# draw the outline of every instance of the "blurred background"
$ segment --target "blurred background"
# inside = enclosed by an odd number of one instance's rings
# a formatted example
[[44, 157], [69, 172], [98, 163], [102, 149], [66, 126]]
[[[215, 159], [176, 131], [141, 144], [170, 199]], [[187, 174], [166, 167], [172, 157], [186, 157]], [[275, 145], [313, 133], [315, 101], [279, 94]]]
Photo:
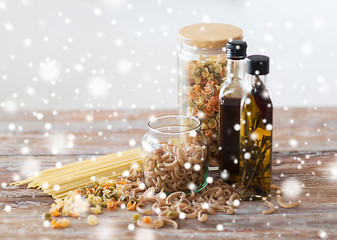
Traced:
[[176, 34], [179, 28], [191, 24], [205, 22], [217, 22], [231, 24], [241, 27], [244, 32], [244, 38], [248, 43], [248, 54], [264, 54], [270, 56], [272, 62], [269, 86], [275, 107], [310, 106], [336, 106], [337, 77], [336, 73], [337, 61], [337, 34], [336, 1], [248, 0], [209, 0], [205, 1], [187, 0], [56, 0], [0, 0], [0, 111], [11, 113], [16, 111], [86, 109], [152, 109], [173, 108], [177, 107], [177, 89], [176, 58], [178, 43]]

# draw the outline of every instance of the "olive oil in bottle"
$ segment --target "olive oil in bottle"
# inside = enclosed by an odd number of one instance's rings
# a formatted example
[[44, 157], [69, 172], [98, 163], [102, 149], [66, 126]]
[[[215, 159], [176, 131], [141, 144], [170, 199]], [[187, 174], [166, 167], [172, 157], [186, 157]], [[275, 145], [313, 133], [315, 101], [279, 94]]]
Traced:
[[219, 138], [220, 136], [219, 145], [219, 163], [220, 177], [228, 183], [234, 183], [239, 182], [239, 168], [240, 146], [240, 108], [241, 100], [246, 91], [243, 81], [244, 81], [244, 60], [246, 56], [247, 43], [244, 41], [234, 40], [227, 43], [227, 78], [220, 91], [219, 98], [219, 124]]
[[273, 108], [269, 93], [266, 87], [266, 76], [269, 72], [269, 57], [261, 55], [252, 55], [247, 58], [247, 78], [251, 80], [252, 84], [252, 88], [242, 100], [240, 138], [240, 195], [243, 200], [265, 200], [269, 198], [271, 182], [272, 147], [272, 130]]

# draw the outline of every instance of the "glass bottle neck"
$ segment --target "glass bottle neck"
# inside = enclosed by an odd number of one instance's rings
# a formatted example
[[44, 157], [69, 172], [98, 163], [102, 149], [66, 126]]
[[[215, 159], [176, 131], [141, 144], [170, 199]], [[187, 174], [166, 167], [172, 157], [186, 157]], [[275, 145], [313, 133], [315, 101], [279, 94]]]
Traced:
[[266, 87], [264, 88], [268, 88], [267, 85], [267, 75], [254, 75], [248, 74], [248, 79], [252, 86], [257, 86], [261, 85], [261, 83]]
[[244, 59], [240, 60], [227, 59], [227, 76], [226, 81], [230, 80], [231, 81], [242, 81], [244, 78], [245, 71], [244, 66], [245, 66], [244, 61]]

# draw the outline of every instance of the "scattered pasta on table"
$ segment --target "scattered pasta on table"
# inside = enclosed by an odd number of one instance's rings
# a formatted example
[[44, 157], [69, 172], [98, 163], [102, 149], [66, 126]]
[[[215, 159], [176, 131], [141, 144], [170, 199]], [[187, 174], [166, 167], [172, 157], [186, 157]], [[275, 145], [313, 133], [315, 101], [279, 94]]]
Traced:
[[[192, 192], [188, 194], [183, 191], [176, 191], [166, 195], [163, 189], [159, 192], [154, 187], [144, 188], [144, 184], [142, 181], [142, 171], [135, 169], [131, 169], [127, 177], [120, 177], [115, 180], [105, 177], [84, 186], [75, 191], [70, 191], [64, 199], [58, 199], [51, 205], [50, 212], [43, 214], [43, 219], [51, 222], [51, 227], [56, 228], [68, 227], [70, 223], [69, 219], [64, 218], [60, 220], [53, 219], [53, 217], [64, 217], [68, 216], [74, 218], [86, 216], [88, 225], [97, 225], [99, 221], [97, 215], [102, 213], [102, 209], [106, 208], [111, 211], [121, 208], [137, 212], [132, 215], [131, 221], [140, 227], [157, 229], [166, 225], [174, 228], [178, 228], [178, 224], [177, 219], [189, 219], [194, 218], [201, 222], [207, 221], [209, 215], [213, 215], [219, 212], [227, 214], [234, 214], [241, 200], [239, 194], [229, 185], [220, 180], [215, 180], [198, 193]], [[277, 195], [277, 201], [280, 207], [289, 208], [298, 207], [299, 201], [292, 203], [283, 203], [280, 195]], [[263, 214], [270, 214], [275, 212], [275, 205], [269, 201], [263, 202], [269, 209], [263, 211]], [[282, 188], [273, 186], [272, 188], [280, 192]]]
[[[202, 222], [207, 221], [207, 215], [219, 212], [223, 212], [227, 214], [233, 214], [235, 210], [236, 206], [233, 202], [240, 199], [239, 195], [234, 191], [232, 187], [221, 180], [216, 180], [198, 193], [193, 192], [187, 195], [184, 191], [174, 192], [168, 195], [162, 190], [157, 193], [154, 187], [144, 188], [144, 184], [141, 180], [142, 174], [139, 170], [132, 169], [127, 177], [120, 177], [116, 180], [112, 180], [107, 178], [102, 178], [75, 191], [71, 191], [64, 199], [57, 199], [50, 209], [50, 215], [54, 217], [63, 216], [69, 216], [75, 218], [82, 216], [88, 215], [87, 219], [88, 225], [94, 225], [98, 224], [98, 219], [95, 215], [102, 213], [102, 207], [112, 211], [124, 206], [130, 211], [138, 212], [132, 216], [132, 221], [141, 227], [152, 228], [160, 228], [166, 225], [178, 228], [178, 224], [175, 220], [182, 216], [187, 219], [191, 218], [195, 218]], [[55, 227], [61, 227], [62, 224], [53, 219]], [[49, 213], [45, 213], [44, 216], [49, 217]], [[142, 218], [139, 214], [146, 215]], [[154, 220], [152, 216], [156, 216]]]
[[[276, 190], [276, 198], [278, 205], [282, 208], [294, 208], [299, 206], [300, 202], [298, 199], [296, 202], [289, 203], [286, 203], [282, 202], [282, 198], [281, 196], [282, 192], [282, 188], [281, 187], [274, 184], [272, 184], [270, 188]], [[264, 203], [265, 206], [269, 208], [268, 210], [264, 210], [263, 213], [264, 214], [270, 214], [274, 212], [275, 212], [275, 205], [269, 201], [266, 200]]]

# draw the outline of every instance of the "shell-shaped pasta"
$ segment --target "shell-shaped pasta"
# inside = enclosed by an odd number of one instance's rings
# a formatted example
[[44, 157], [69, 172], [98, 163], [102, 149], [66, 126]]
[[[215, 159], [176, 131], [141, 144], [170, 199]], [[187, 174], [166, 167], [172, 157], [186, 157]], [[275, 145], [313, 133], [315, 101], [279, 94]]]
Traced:
[[194, 79], [194, 83], [196, 84], [200, 84], [201, 80], [201, 76], [195, 76]]
[[208, 128], [212, 129], [216, 128], [217, 124], [217, 122], [215, 118], [211, 118], [208, 122], [207, 124]]
[[206, 99], [202, 96], [198, 96], [198, 97], [194, 99], [195, 104], [199, 106], [202, 105], [204, 105], [206, 101]]
[[202, 77], [205, 78], [209, 75], [209, 73], [208, 68], [204, 68], [203, 72], [201, 74]]

